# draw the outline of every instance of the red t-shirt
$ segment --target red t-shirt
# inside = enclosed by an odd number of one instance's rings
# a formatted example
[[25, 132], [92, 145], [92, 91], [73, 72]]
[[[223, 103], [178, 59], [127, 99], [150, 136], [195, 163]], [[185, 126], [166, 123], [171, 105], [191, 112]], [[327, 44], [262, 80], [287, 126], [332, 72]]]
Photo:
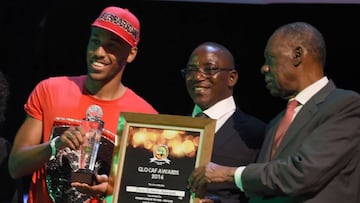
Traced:
[[[117, 131], [120, 112], [133, 112], [157, 114], [158, 112], [147, 102], [130, 89], [128, 87], [124, 94], [119, 99], [105, 101], [97, 99], [87, 94], [83, 91], [87, 75], [69, 77], [64, 76], [58, 77], [51, 77], [40, 82], [33, 90], [24, 106], [25, 111], [32, 117], [41, 120], [43, 123], [43, 133], [42, 142], [47, 142], [50, 140], [51, 132], [55, 118], [60, 117], [80, 120], [86, 117], [87, 108], [91, 105], [97, 105], [101, 107], [103, 112], [102, 120], [104, 121], [104, 132], [109, 132], [104, 135], [110, 140], [114, 141]], [[30, 186], [28, 203], [48, 202], [52, 202], [47, 187], [45, 175], [45, 167], [41, 167], [43, 168], [34, 172]]]

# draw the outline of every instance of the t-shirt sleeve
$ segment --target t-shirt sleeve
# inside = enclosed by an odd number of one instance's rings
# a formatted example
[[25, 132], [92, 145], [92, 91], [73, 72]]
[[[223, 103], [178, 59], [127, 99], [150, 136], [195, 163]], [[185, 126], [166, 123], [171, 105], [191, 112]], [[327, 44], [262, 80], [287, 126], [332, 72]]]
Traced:
[[25, 102], [24, 108], [25, 112], [30, 116], [37, 119], [42, 120], [43, 114], [42, 103], [45, 102], [46, 98], [46, 92], [47, 80], [43, 80], [38, 83], [32, 91], [29, 96], [26, 103]]

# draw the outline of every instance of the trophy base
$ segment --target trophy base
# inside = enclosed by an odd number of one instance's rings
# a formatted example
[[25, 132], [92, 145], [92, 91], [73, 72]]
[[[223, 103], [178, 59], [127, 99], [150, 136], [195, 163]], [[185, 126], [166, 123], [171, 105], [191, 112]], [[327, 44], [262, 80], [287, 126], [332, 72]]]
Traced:
[[93, 171], [86, 169], [79, 169], [79, 170], [75, 172], [71, 172], [70, 182], [78, 182], [85, 183], [89, 185], [93, 185], [93, 183], [95, 179], [95, 175]]

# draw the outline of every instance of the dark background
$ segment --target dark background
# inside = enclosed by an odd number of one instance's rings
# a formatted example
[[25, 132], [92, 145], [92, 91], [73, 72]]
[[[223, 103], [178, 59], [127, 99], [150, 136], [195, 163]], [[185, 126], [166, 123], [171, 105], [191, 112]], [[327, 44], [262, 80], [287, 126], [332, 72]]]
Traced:
[[39, 81], [51, 76], [64, 75], [77, 75], [86, 73], [85, 54], [91, 23], [100, 13], [103, 8], [110, 5], [115, 5], [128, 8], [137, 15], [141, 23], [141, 37], [138, 56], [135, 61], [127, 66], [124, 76], [123, 82], [151, 103], [160, 113], [185, 115], [191, 112], [193, 105], [186, 91], [184, 82], [179, 71], [186, 63], [191, 52], [197, 45], [205, 41], [216, 41], [228, 47], [234, 54], [239, 74], [239, 79], [235, 92], [235, 99], [243, 110], [258, 117], [266, 122], [284, 107], [284, 101], [271, 96], [265, 87], [264, 79], [260, 72], [260, 68], [264, 61], [263, 52], [268, 37], [278, 26], [293, 21], [306, 21], [317, 27], [323, 34], [327, 43], [328, 53], [327, 75], [334, 80], [338, 87], [360, 91], [358, 65], [360, 41], [359, 21], [360, 17], [360, 4], [266, 4], [194, 3], [189, 2], [130, 0], [126, 1], [82, 0], [40, 0], [36, 1], [16, 0], [3, 0], [0, 9], [1, 70], [8, 78], [11, 91], [6, 114], [6, 121], [1, 127], [1, 135], [12, 141], [25, 116], [23, 106], [30, 92]]
[[260, 72], [260, 68], [263, 63], [263, 51], [268, 37], [278, 26], [293, 21], [306, 21], [317, 27], [323, 34], [327, 43], [328, 53], [327, 75], [334, 80], [338, 87], [360, 91], [358, 66], [360, 38], [359, 24], [360, 14], [360, 4], [302, 4], [298, 3], [286, 4], [241, 4], [219, 3], [190, 3], [192, 2], [130, 0], [126, 1], [82, 0], [40, 0], [36, 1], [14, 0], [4, 0], [0, 9], [1, 69], [9, 80], [11, 93], [5, 121], [0, 134], [12, 140], [19, 126], [25, 117], [23, 106], [30, 92], [39, 81], [51, 76], [64, 75], [77, 75], [86, 73], [85, 52], [91, 24], [105, 6], [116, 5], [129, 8], [141, 21], [141, 37], [138, 56], [135, 61], [127, 66], [124, 76], [123, 82], [151, 103], [160, 113], [185, 115], [191, 112], [193, 105], [186, 91], [184, 82], [179, 71], [186, 63], [191, 52], [198, 44], [207, 41], [215, 41], [223, 44], [233, 52], [239, 73], [239, 80], [235, 92], [235, 97], [240, 107], [245, 111], [267, 121], [283, 108], [284, 101], [272, 97], [265, 87], [264, 79]]

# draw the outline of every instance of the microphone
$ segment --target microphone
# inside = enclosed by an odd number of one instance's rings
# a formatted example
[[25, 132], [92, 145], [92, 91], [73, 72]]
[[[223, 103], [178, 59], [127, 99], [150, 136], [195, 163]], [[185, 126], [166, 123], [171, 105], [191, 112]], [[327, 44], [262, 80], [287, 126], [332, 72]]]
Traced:
[[88, 137], [88, 141], [91, 147], [91, 151], [89, 167], [90, 170], [94, 170], [96, 159], [100, 145], [102, 133], [104, 125], [104, 121], [101, 119], [103, 115], [103, 112], [101, 107], [97, 105], [90, 105], [87, 110], [86, 113], [86, 120], [88, 121], [97, 123], [96, 127], [92, 126], [95, 127], [95, 133], [93, 130], [92, 135]]
[[91, 121], [100, 121], [103, 115], [103, 112], [101, 107], [97, 105], [90, 105], [87, 110], [86, 113], [86, 120]]

